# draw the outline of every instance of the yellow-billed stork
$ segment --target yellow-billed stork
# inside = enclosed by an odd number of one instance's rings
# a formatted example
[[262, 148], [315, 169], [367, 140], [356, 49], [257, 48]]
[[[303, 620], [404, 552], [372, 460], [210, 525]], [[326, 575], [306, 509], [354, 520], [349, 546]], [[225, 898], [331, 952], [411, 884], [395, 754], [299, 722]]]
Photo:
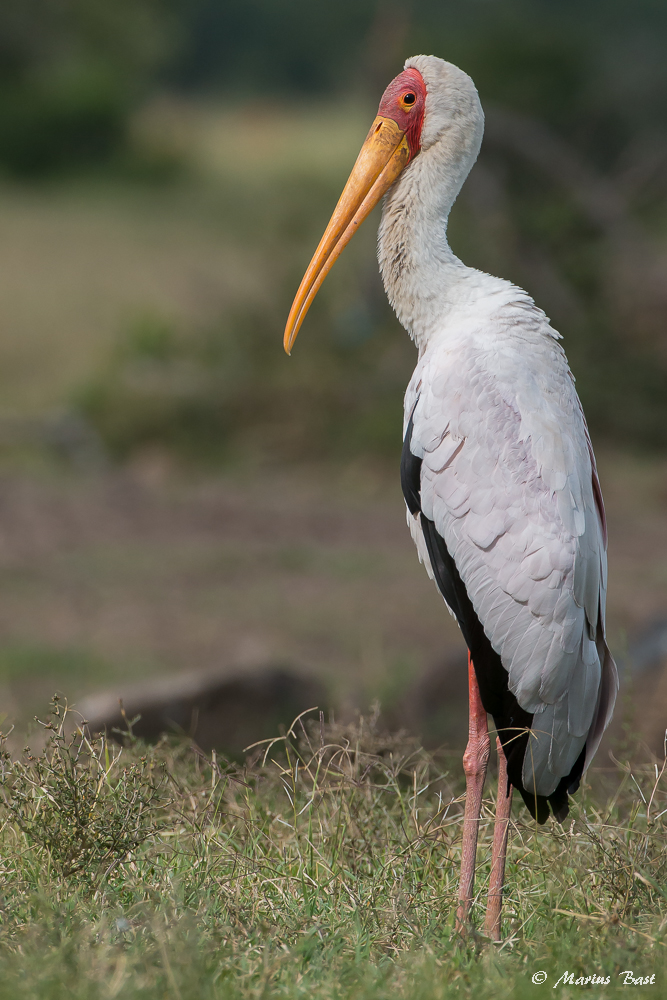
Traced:
[[518, 789], [533, 817], [542, 824], [551, 812], [561, 822], [568, 814], [568, 798], [577, 788], [611, 718], [618, 688], [618, 673], [605, 641], [606, 529], [602, 498], [587, 426], [559, 336], [529, 295], [513, 284], [462, 264], [447, 242], [447, 215], [480, 150], [484, 119], [476, 88], [464, 71], [436, 57], [420, 55], [406, 60], [404, 71], [389, 84], [342, 195], [299, 288], [287, 322], [284, 343], [288, 354], [313, 298], [336, 258], [380, 198], [386, 194], [378, 240], [379, 265], [389, 301], [418, 348], [418, 363], [406, 393], [401, 477], [410, 529], [421, 559], [461, 628], [469, 650], [469, 740], [464, 756], [466, 794], [457, 926], [466, 929], [472, 897], [481, 798], [489, 754], [488, 712], [495, 722], [500, 776], [485, 929], [498, 940], [512, 786]]

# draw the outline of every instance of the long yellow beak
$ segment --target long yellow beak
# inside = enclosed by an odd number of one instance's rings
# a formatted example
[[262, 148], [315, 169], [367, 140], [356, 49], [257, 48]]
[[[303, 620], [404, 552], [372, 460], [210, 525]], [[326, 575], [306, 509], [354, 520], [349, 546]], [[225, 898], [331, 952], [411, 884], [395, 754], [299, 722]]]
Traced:
[[410, 150], [405, 134], [392, 119], [378, 116], [373, 123], [329, 223], [301, 282], [290, 311], [284, 334], [284, 348], [289, 355], [299, 330], [316, 294], [335, 261], [363, 221], [395, 181], [410, 160]]

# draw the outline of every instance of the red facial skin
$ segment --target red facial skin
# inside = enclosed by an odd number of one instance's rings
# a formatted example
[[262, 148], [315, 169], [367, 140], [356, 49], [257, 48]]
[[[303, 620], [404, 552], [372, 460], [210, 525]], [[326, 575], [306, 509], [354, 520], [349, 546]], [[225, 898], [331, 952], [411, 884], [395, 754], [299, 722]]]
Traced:
[[[424, 115], [426, 96], [426, 88], [422, 75], [415, 68], [410, 68], [398, 75], [387, 87], [380, 102], [378, 115], [393, 120], [405, 133], [409, 147], [411, 160], [419, 152]], [[409, 104], [409, 95], [414, 95], [414, 103]], [[408, 103], [403, 99], [408, 95]]]

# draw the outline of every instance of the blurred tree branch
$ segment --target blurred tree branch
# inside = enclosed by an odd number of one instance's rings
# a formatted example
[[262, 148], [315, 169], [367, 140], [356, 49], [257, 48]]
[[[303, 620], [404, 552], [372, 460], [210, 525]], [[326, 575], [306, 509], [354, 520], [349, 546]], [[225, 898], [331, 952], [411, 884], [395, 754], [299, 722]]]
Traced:
[[[514, 153], [546, 175], [554, 185], [563, 189], [586, 218], [603, 233], [609, 249], [609, 267], [604, 271], [606, 293], [616, 312], [618, 329], [626, 336], [639, 336], [652, 342], [667, 357], [667, 263], [664, 250], [648, 233], [631, 211], [621, 179], [600, 174], [574, 147], [540, 121], [507, 109], [493, 108], [487, 113], [485, 139], [488, 144]], [[643, 174], [650, 177], [657, 161], [652, 157]], [[642, 175], [638, 156], [635, 160], [634, 175], [637, 179]]]

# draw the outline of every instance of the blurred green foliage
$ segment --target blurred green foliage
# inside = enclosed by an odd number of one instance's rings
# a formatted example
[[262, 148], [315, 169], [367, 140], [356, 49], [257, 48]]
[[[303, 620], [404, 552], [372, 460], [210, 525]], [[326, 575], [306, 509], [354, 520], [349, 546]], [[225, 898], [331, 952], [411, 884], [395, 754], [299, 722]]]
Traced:
[[261, 460], [322, 459], [360, 455], [394, 456], [400, 440], [402, 394], [413, 351], [407, 339], [378, 328], [361, 298], [336, 316], [323, 308], [316, 331], [309, 330], [310, 344], [289, 359], [280, 356], [282, 314], [253, 308], [201, 329], [180, 330], [157, 315], [146, 314], [135, 319], [110, 361], [78, 394], [77, 403], [115, 456], [123, 459], [139, 448], [163, 446], [187, 458], [208, 462], [244, 460], [250, 455]]
[[[451, 216], [451, 244], [467, 263], [514, 280], [528, 289], [561, 329], [591, 427], [617, 442], [667, 447], [666, 277], [659, 264], [667, 217], [665, 130], [667, 123], [667, 6], [660, 0], [359, 0], [330, 4], [301, 0], [118, 0], [7, 0], [0, 8], [0, 167], [24, 176], [111, 159], [124, 147], [131, 112], [151, 90], [233, 95], [240, 116], [297, 109], [305, 97], [372, 105], [408, 54], [433, 51], [463, 66], [475, 80], [488, 116], [487, 136], [480, 161]], [[321, 292], [293, 360], [280, 355], [282, 327], [289, 303], [340, 189], [294, 157], [292, 180], [278, 175], [255, 182], [222, 177], [229, 194], [222, 208], [226, 236], [258, 245], [258, 283], [265, 293], [225, 308], [218, 320], [196, 328], [163, 317], [157, 302], [123, 330], [115, 354], [78, 394], [76, 402], [94, 424], [112, 452], [120, 456], [154, 443], [200, 458], [228, 458], [251, 451], [283, 458], [357, 453], [394, 454], [400, 444], [401, 396], [414, 361], [412, 348], [388, 310], [376, 276], [370, 242], [348, 250]]]
[[[298, 343], [292, 359], [277, 356], [283, 318], [251, 310], [202, 329], [181, 330], [158, 315], [146, 314], [133, 322], [112, 358], [78, 393], [75, 401], [115, 457], [121, 460], [146, 447], [166, 448], [189, 460], [214, 462], [347, 459], [363, 456], [396, 459], [400, 453], [403, 393], [417, 356], [405, 333], [389, 319], [380, 327], [369, 318], [363, 298], [354, 303], [337, 313], [325, 308], [315, 331], [308, 330], [309, 344]], [[611, 351], [606, 327], [583, 328], [578, 339], [567, 338], [566, 346], [593, 436], [620, 445], [663, 449], [667, 444], [667, 400], [664, 371], [647, 351], [635, 350], [620, 342]]]
[[17, 173], [37, 172], [108, 156], [122, 140], [127, 116], [145, 92], [163, 85], [199, 92], [216, 90], [245, 95], [285, 93], [370, 93], [375, 99], [407, 55], [417, 51], [435, 52], [463, 65], [476, 81], [484, 102], [494, 101], [546, 120], [603, 162], [612, 158], [636, 133], [665, 125], [667, 114], [667, 74], [664, 61], [667, 7], [659, 0], [435, 0], [340, 0], [335, 4], [299, 0], [135, 0], [5, 0], [0, 7], [0, 162]]
[[[115, 353], [78, 394], [75, 401], [116, 457], [124, 458], [148, 446], [164, 447], [188, 458], [207, 461], [323, 459], [366, 455], [396, 459], [401, 447], [402, 398], [416, 359], [415, 349], [389, 309], [377, 271], [374, 248], [377, 219], [370, 219], [346, 250], [321, 289], [289, 359], [282, 352], [282, 331], [292, 298], [345, 179], [295, 158], [289, 171], [260, 177], [229, 175], [217, 191], [215, 212], [232, 246], [253, 249], [253, 283], [213, 321], [200, 325], [169, 319], [156, 308], [137, 314], [121, 333]], [[608, 180], [581, 161], [592, 175], [591, 190], [582, 201], [577, 191], [500, 140], [507, 130], [495, 127], [489, 115], [489, 135], [480, 160], [452, 212], [449, 230], [452, 247], [466, 263], [526, 286], [560, 330], [593, 435], [624, 446], [664, 449], [667, 445], [667, 379], [660, 338], [664, 311], [660, 284], [642, 254], [621, 227], [604, 225], [594, 216], [598, 191]], [[623, 225], [639, 221], [639, 214], [627, 208]], [[536, 120], [527, 119], [529, 140]]]
[[10, 173], [29, 176], [106, 160], [122, 147], [128, 115], [145, 92], [168, 48], [170, 32], [169, 0], [113, 0], [4, 0], [0, 7], [0, 166]]
[[396, 0], [340, 0], [335, 4], [302, 0], [247, 0], [242, 5], [225, 0], [193, 0], [183, 7], [183, 37], [166, 73], [176, 85], [253, 94], [283, 92], [319, 93], [370, 90], [376, 99], [407, 56], [420, 52], [435, 53], [463, 66], [474, 77], [484, 103], [492, 101], [539, 116], [604, 158], [640, 129], [664, 125], [667, 119], [667, 73], [663, 56], [667, 31], [667, 8], [661, 0]]

